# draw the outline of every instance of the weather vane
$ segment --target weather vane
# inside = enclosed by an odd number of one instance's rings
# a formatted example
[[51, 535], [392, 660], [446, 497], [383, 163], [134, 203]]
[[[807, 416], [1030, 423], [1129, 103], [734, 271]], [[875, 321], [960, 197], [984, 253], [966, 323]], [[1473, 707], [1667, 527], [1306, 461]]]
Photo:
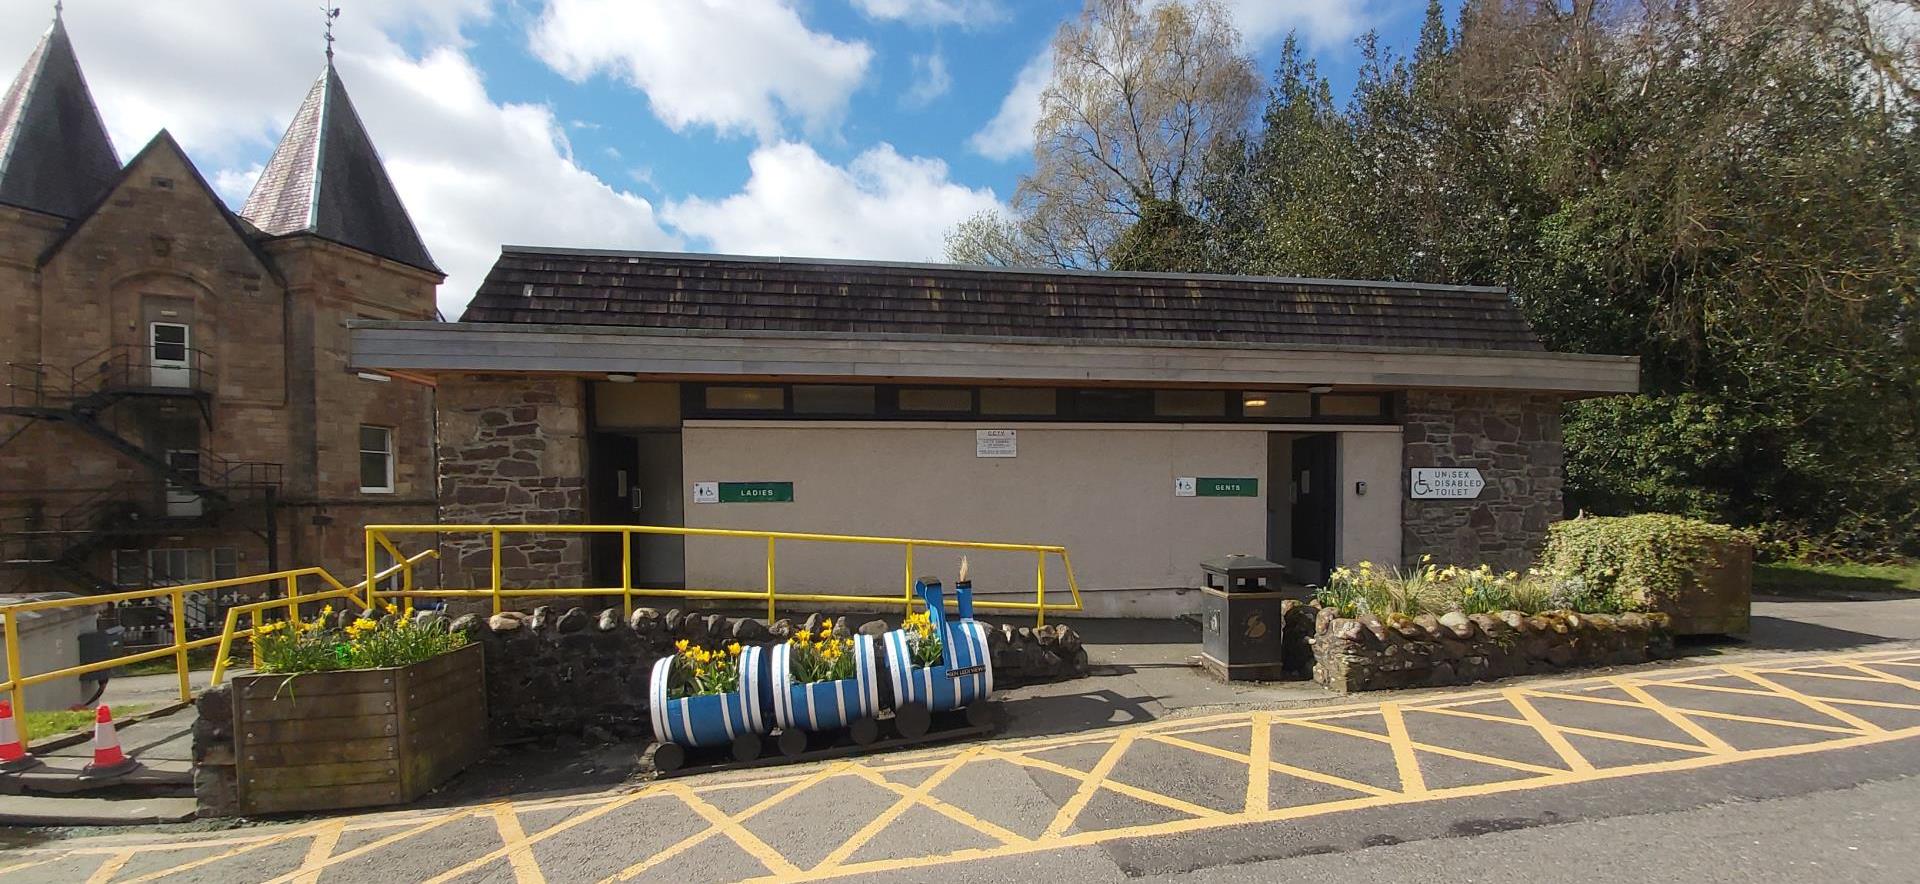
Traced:
[[325, 16], [325, 39], [326, 47], [325, 52], [327, 60], [330, 64], [334, 57], [333, 44], [335, 40], [333, 33], [334, 22], [340, 15], [341, 8], [323, 5], [322, 9]]

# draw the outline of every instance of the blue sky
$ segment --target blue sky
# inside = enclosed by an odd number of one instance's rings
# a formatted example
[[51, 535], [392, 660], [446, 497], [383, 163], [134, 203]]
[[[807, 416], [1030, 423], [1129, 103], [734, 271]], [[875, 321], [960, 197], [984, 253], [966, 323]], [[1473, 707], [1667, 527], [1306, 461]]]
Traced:
[[[341, 0], [338, 67], [428, 245], [450, 276], [440, 302], [456, 316], [503, 243], [937, 260], [943, 233], [962, 217], [1003, 204], [1029, 163], [1031, 112], [1051, 35], [1081, 7], [1079, 0]], [[229, 202], [237, 207], [321, 65], [320, 14], [313, 0], [197, 0], [190, 6], [134, 0], [72, 0], [65, 19], [120, 156], [128, 158], [161, 128], [170, 129]], [[1424, 5], [1420, 0], [1225, 0], [1264, 76], [1288, 31], [1297, 31], [1343, 95], [1358, 61], [1352, 38], [1371, 28], [1397, 48], [1412, 44]], [[16, 71], [49, 20], [51, 2], [0, 0], [0, 68]]]

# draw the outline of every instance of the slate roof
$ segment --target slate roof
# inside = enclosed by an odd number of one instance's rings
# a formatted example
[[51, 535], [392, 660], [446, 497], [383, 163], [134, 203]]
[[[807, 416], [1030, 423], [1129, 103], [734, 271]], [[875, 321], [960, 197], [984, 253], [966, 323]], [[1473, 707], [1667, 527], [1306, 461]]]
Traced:
[[56, 18], [0, 100], [0, 202], [66, 218], [76, 218], [88, 211], [114, 182], [121, 167], [81, 71], [64, 24]]
[[1179, 274], [1104, 273], [815, 259], [528, 248], [507, 246], [462, 316], [462, 322], [603, 325], [674, 329], [981, 336], [1052, 339], [1244, 342], [1526, 351], [1544, 349], [1504, 289], [1395, 283]]
[[333, 65], [329, 63], [308, 93], [244, 205], [240, 215], [268, 235], [312, 234], [422, 269], [439, 272], [404, 207]]

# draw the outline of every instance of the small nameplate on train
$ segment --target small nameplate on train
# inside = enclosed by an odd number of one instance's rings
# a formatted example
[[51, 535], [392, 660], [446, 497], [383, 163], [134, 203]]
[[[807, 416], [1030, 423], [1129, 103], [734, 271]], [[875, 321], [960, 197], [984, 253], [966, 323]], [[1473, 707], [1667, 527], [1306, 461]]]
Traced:
[[980, 674], [986, 671], [985, 665], [975, 665], [975, 666], [958, 669], [952, 669], [948, 671], [948, 677], [956, 679], [968, 676]]

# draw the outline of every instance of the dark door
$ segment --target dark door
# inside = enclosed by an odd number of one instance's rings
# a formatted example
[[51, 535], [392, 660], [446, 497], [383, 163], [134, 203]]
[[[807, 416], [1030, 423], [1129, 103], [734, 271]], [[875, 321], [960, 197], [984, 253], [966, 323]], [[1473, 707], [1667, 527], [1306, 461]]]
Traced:
[[[594, 524], [684, 526], [680, 475], [683, 461], [678, 431], [629, 433], [598, 433], [589, 438], [589, 517]], [[684, 540], [680, 535], [634, 534], [631, 545], [631, 579], [633, 587], [676, 588], [684, 585]], [[594, 585], [616, 588], [622, 579], [622, 556], [620, 535], [594, 535], [591, 549]]]
[[1303, 581], [1321, 583], [1330, 565], [1334, 547], [1335, 507], [1335, 436], [1331, 434], [1316, 434], [1302, 437], [1292, 442], [1291, 467], [1294, 496], [1291, 515], [1292, 558], [1318, 563], [1319, 573], [1298, 575]]

